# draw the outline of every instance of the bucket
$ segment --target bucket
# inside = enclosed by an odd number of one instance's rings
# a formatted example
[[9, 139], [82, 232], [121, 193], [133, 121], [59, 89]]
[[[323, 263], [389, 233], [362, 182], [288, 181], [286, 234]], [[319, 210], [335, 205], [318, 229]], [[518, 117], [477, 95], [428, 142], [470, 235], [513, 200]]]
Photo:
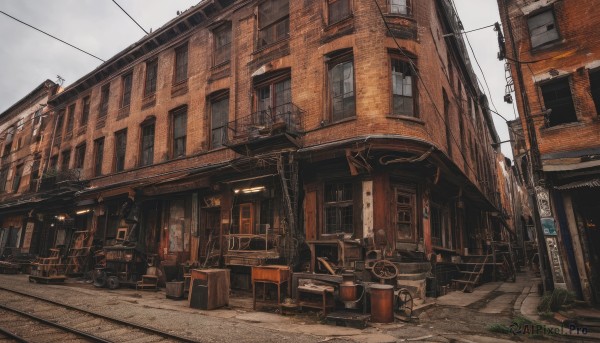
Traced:
[[177, 282], [167, 282], [166, 285], [166, 297], [170, 299], [181, 299], [183, 298], [184, 288], [184, 282], [180, 281], [175, 281]]
[[394, 321], [393, 306], [394, 290], [393, 286], [389, 285], [374, 284], [370, 286], [371, 304], [371, 321], [375, 323], [390, 323]]

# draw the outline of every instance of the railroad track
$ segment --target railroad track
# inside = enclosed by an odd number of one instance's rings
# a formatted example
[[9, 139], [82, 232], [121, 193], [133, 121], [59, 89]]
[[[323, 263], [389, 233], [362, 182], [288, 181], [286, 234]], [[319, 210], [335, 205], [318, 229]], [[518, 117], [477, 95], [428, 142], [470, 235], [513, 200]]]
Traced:
[[62, 343], [73, 342], [117, 342], [132, 343], [187, 342], [198, 342], [197, 340], [128, 321], [94, 312], [34, 295], [0, 286], [0, 343], [9, 342], [58, 342]]

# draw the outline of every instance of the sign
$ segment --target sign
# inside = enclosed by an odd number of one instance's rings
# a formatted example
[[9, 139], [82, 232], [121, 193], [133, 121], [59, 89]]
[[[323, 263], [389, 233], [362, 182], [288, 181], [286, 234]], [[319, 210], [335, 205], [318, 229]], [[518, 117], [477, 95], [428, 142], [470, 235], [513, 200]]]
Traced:
[[535, 186], [536, 195], [540, 217], [551, 217], [552, 215], [550, 204], [549, 195], [548, 190], [543, 187], [539, 186], [537, 186], [536, 188]]
[[28, 253], [31, 245], [31, 242], [35, 225], [35, 223], [33, 222], [28, 222], [26, 226], [24, 238], [22, 246], [22, 252], [24, 253]]
[[561, 258], [559, 252], [557, 238], [554, 236], [549, 236], [545, 238], [548, 252], [548, 256], [550, 261], [550, 269], [551, 269], [555, 285], [559, 288], [561, 283], [563, 288], [566, 286], [562, 267]]
[[544, 234], [544, 235], [555, 236], [557, 235], [556, 227], [555, 226], [555, 222], [554, 218], [541, 218], [541, 224]]

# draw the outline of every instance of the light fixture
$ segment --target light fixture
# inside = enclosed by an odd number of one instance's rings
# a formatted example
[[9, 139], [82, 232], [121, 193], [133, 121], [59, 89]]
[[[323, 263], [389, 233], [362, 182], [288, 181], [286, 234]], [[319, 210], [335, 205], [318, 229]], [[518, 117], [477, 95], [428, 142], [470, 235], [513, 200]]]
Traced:
[[256, 187], [241, 189], [235, 189], [234, 192], [235, 194], [239, 194], [240, 192], [246, 194], [253, 193], [257, 193], [265, 190], [265, 187], [263, 186], [260, 186]]
[[63, 215], [56, 215], [55, 218], [60, 221], [63, 221], [67, 218]]
[[76, 211], [76, 215], [80, 215], [88, 213], [92, 210], [88, 209], [83, 209], [85, 210]]

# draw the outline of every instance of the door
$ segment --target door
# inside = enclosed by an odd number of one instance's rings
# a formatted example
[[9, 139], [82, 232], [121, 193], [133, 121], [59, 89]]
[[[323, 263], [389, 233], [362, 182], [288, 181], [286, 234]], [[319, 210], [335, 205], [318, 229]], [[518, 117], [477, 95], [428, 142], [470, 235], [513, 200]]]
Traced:
[[244, 204], [240, 204], [240, 218], [239, 220], [240, 234], [254, 234], [253, 226], [254, 228], [254, 209], [252, 203], [246, 203]]

